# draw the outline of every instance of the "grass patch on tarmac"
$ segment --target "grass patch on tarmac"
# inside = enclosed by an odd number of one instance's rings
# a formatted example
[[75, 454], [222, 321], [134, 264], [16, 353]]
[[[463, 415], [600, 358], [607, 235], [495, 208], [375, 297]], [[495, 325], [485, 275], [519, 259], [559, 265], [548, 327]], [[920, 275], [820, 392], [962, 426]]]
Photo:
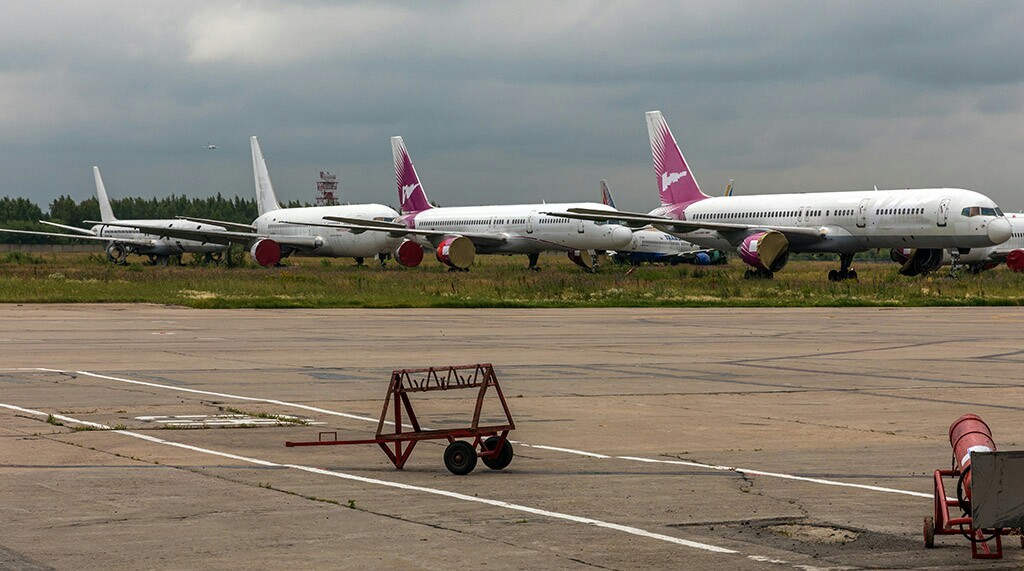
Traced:
[[420, 268], [401, 268], [392, 262], [384, 269], [373, 263], [357, 268], [349, 259], [290, 258], [282, 268], [193, 266], [159, 267], [141, 265], [113, 266], [96, 254], [40, 254], [29, 257], [11, 256], [0, 258], [0, 303], [150, 303], [179, 305], [197, 308], [295, 308], [498, 307], [521, 308], [598, 307], [781, 307], [1024, 305], [1024, 274], [1015, 274], [1002, 267], [978, 275], [966, 274], [949, 278], [946, 268], [928, 277], [900, 277], [893, 262], [855, 262], [860, 278], [857, 282], [828, 283], [826, 273], [839, 265], [834, 261], [792, 261], [772, 280], [743, 280], [744, 265], [735, 260], [724, 266], [642, 266], [627, 274], [628, 267], [606, 264], [595, 274], [586, 273], [558, 254], [542, 255], [540, 272], [527, 271], [525, 256], [479, 256], [471, 271], [452, 273], [430, 258]]

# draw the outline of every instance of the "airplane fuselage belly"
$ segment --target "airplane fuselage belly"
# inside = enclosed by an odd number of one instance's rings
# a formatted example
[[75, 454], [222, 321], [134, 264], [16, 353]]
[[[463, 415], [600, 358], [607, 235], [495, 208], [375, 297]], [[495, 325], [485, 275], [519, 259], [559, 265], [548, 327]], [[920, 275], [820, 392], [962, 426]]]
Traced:
[[[542, 214], [573, 208], [584, 208], [613, 210], [604, 205], [593, 203], [553, 203], [545, 204], [434, 208], [419, 213], [412, 219], [414, 228], [446, 232], [453, 236], [464, 234], [485, 234], [505, 237], [504, 243], [491, 245], [477, 244], [477, 252], [483, 254], [528, 254], [546, 251], [607, 250], [622, 246], [629, 239], [622, 226], [600, 222], [572, 220]], [[431, 239], [430, 243], [436, 243], [438, 239]]]
[[[969, 190], [941, 188], [876, 191], [862, 191], [719, 197], [708, 198], [689, 205], [684, 211], [686, 220], [744, 224], [752, 226], [805, 228], [823, 231], [824, 238], [802, 237], [790, 239], [790, 251], [847, 253], [877, 248], [975, 248], [993, 246], [987, 227], [997, 216], [966, 216], [961, 211], [974, 207], [995, 208], [995, 204], [985, 196]], [[699, 230], [675, 235], [703, 247], [711, 248], [736, 247], [750, 231], [722, 231]]]

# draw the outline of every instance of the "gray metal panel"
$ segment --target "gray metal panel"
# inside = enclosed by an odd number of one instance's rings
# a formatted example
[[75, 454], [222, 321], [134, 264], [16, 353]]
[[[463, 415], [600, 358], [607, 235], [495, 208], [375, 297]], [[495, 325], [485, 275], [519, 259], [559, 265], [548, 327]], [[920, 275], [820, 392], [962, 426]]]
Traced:
[[971, 454], [972, 485], [971, 494], [972, 519], [975, 528], [991, 529], [998, 528], [1024, 528], [1024, 451], [998, 451], [996, 452], [975, 452]]

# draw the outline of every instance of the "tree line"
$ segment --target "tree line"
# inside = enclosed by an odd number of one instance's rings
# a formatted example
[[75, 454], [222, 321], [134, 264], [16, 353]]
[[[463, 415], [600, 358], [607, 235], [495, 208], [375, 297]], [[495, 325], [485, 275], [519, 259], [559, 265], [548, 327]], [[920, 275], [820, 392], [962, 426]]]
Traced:
[[[120, 219], [172, 219], [178, 216], [184, 216], [249, 224], [259, 216], [256, 200], [238, 197], [226, 198], [219, 194], [205, 198], [191, 198], [175, 195], [162, 198], [150, 198], [132, 197], [111, 200], [112, 211]], [[101, 220], [98, 200], [94, 197], [77, 202], [70, 196], [60, 196], [51, 202], [46, 212], [27, 198], [0, 197], [0, 227], [21, 230], [29, 230], [49, 232], [66, 232], [38, 222], [42, 220], [86, 228], [92, 225], [82, 222], [86, 220]], [[0, 243], [16, 244], [55, 243], [74, 242], [51, 237], [0, 232]], [[291, 201], [284, 206], [290, 208], [310, 205], [299, 201]]]

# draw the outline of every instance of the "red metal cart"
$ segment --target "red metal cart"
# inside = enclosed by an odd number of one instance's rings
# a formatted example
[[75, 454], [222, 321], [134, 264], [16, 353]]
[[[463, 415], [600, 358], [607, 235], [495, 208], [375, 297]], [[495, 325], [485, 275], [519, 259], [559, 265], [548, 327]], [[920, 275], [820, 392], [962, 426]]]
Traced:
[[[417, 443], [422, 440], [449, 440], [444, 455], [444, 463], [448, 470], [457, 475], [469, 474], [475, 467], [478, 458], [491, 469], [500, 470], [508, 466], [513, 457], [513, 448], [507, 437], [515, 426], [492, 365], [482, 364], [393, 370], [375, 436], [371, 439], [351, 440], [337, 440], [337, 432], [320, 432], [317, 441], [285, 442], [287, 447], [368, 444], [378, 444], [398, 470], [402, 469]], [[478, 388], [471, 426], [464, 428], [426, 430], [421, 427], [413, 408], [410, 393], [415, 393]], [[506, 423], [480, 427], [480, 416], [488, 390], [492, 387], [504, 413]], [[387, 420], [389, 410], [393, 410], [394, 418], [393, 423]], [[385, 432], [386, 425], [393, 425], [393, 431]], [[403, 425], [403, 411], [408, 420], [408, 425]]]

